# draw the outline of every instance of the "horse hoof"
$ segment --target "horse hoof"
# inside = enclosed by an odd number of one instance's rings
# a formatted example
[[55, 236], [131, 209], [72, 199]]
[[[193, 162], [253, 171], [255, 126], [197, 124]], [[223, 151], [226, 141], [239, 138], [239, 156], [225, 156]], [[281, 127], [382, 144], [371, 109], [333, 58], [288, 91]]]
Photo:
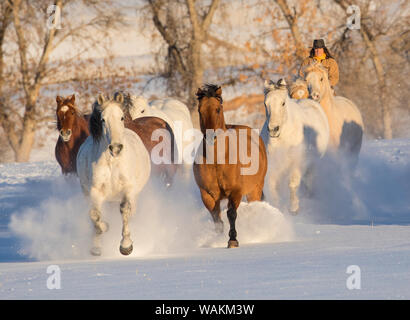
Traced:
[[123, 248], [125, 247], [120, 246], [120, 251], [122, 255], [127, 255], [131, 254], [131, 253], [133, 250], [133, 245], [131, 244], [132, 245], [127, 248]]
[[101, 256], [101, 248], [97, 247], [93, 247], [90, 251], [90, 253], [94, 256]]
[[239, 247], [239, 242], [236, 240], [229, 240], [228, 243], [228, 248], [235, 248]]

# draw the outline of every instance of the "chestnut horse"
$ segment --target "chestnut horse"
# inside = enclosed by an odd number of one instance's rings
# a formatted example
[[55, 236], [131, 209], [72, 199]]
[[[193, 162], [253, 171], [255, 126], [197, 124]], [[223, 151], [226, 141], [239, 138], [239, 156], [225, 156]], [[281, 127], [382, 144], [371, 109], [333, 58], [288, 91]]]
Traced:
[[[195, 179], [200, 191], [203, 203], [212, 216], [217, 232], [223, 233], [223, 223], [221, 219], [220, 201], [228, 198], [228, 209], [227, 214], [230, 226], [228, 248], [238, 247], [237, 234], [235, 223], [237, 215], [237, 209], [243, 196], [247, 197], [248, 202], [261, 200], [265, 175], [267, 171], [267, 157], [264, 143], [257, 132], [246, 126], [225, 124], [222, 102], [222, 87], [208, 84], [203, 89], [199, 88], [196, 94], [199, 101], [198, 109], [199, 113], [201, 130], [204, 136], [197, 153], [193, 168]], [[251, 156], [250, 162], [243, 161], [244, 153]], [[230, 145], [226, 144], [227, 137]]]
[[88, 123], [89, 115], [83, 115], [75, 105], [75, 96], [74, 94], [70, 97], [65, 98], [58, 96], [56, 97], [57, 107], [56, 111], [57, 121], [57, 128], [59, 132], [59, 136], [55, 148], [55, 155], [56, 159], [60, 165], [64, 175], [77, 173], [76, 168], [76, 159], [79, 148], [89, 135]]
[[[178, 168], [178, 164], [175, 163], [176, 152], [174, 151], [176, 146], [173, 131], [167, 122], [157, 117], [143, 117], [132, 120], [129, 113], [125, 113], [125, 118], [124, 123], [126, 128], [130, 129], [138, 134], [150, 155], [151, 155], [151, 166], [153, 174], [157, 176], [162, 176], [167, 187], [171, 185], [176, 172]], [[152, 156], [154, 148], [161, 143], [163, 143], [162, 153], [161, 158], [167, 161], [164, 163], [155, 163]], [[166, 134], [161, 134], [163, 140], [159, 141], [153, 139], [153, 135], [156, 130], [163, 130]]]
[[[151, 156], [151, 168], [153, 175], [162, 177], [166, 186], [169, 187], [172, 183], [179, 166], [176, 162], [178, 153], [173, 131], [170, 125], [164, 120], [158, 117], [150, 116], [137, 118], [133, 120], [130, 111], [134, 108], [132, 98], [129, 93], [121, 91], [114, 92], [114, 99], [121, 94], [123, 103], [122, 102], [122, 107], [124, 114], [124, 123], [125, 127], [135, 132], [141, 139], [144, 145]], [[160, 149], [160, 154], [156, 154], [155, 149]], [[159, 155], [160, 159], [152, 159]]]

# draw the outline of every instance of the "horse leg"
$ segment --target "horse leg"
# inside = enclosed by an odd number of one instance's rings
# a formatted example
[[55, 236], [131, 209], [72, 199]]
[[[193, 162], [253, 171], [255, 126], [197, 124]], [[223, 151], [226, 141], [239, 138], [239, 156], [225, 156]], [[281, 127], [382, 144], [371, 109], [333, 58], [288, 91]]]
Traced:
[[292, 170], [289, 182], [290, 194], [290, 211], [291, 213], [296, 215], [298, 213], [299, 207], [299, 199], [297, 193], [301, 180], [301, 174], [300, 169], [296, 167]]
[[132, 205], [129, 197], [125, 196], [121, 202], [120, 205], [120, 210], [122, 218], [123, 227], [122, 228], [122, 239], [120, 245], [120, 250], [121, 254], [125, 255], [129, 255], [132, 252], [133, 248], [133, 243], [130, 237], [129, 224], [129, 217], [131, 216], [132, 210]]
[[223, 222], [221, 218], [220, 204], [220, 200], [216, 200], [206, 191], [200, 188], [202, 200], [205, 206], [211, 214], [212, 217], [215, 225], [215, 231], [220, 235], [223, 231]]
[[101, 219], [101, 215], [103, 198], [98, 196], [94, 190], [91, 193], [92, 196], [91, 201], [92, 205], [89, 211], [89, 215], [91, 219], [94, 224], [94, 231], [93, 246], [91, 250], [91, 254], [97, 256], [101, 256], [101, 238], [102, 234], [108, 230], [108, 224]]
[[248, 203], [250, 202], [257, 201], [263, 201], [264, 196], [263, 193], [262, 188], [256, 188], [252, 191], [246, 196]]
[[230, 226], [229, 235], [228, 248], [232, 248], [240, 246], [239, 245], [239, 243], [236, 238], [237, 236], [237, 232], [235, 226], [235, 224], [237, 216], [237, 209], [239, 205], [242, 198], [242, 194], [239, 192], [237, 193], [232, 193], [230, 197], [229, 198], [228, 209], [227, 214]]

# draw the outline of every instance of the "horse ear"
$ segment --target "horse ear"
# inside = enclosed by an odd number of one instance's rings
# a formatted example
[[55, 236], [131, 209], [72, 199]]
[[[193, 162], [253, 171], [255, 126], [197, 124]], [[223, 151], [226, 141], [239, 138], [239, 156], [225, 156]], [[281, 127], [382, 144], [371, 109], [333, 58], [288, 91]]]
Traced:
[[287, 85], [285, 79], [281, 78], [277, 81], [277, 85], [280, 86], [286, 86]]
[[75, 100], [75, 94], [74, 94], [70, 97], [70, 101], [72, 105], [73, 104], [74, 106]]
[[105, 98], [103, 94], [102, 93], [100, 94], [99, 95], [97, 99], [97, 101], [100, 106], [105, 102]]
[[272, 80], [268, 80], [266, 79], [264, 83], [265, 90], [266, 89], [271, 89], [272, 87], [273, 85], [274, 87], [274, 82]]
[[124, 97], [122, 93], [120, 92], [116, 92], [114, 96], [114, 100], [119, 103], [122, 104], [124, 101]]
[[222, 95], [222, 88], [219, 86], [215, 92], [217, 95], [221, 97]]
[[56, 99], [57, 104], [59, 105], [63, 102], [63, 98], [61, 96], [57, 96]]

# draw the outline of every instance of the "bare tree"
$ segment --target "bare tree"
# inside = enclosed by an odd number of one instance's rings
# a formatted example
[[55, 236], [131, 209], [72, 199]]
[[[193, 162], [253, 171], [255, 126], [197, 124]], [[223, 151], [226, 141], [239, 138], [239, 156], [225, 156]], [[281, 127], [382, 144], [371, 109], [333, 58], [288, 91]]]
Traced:
[[[45, 106], [39, 103], [40, 93], [45, 83], [50, 82], [58, 83], [58, 79], [66, 77], [72, 70], [74, 63], [88, 50], [97, 45], [101, 38], [96, 36], [96, 29], [104, 36], [109, 35], [109, 31], [119, 25], [122, 19], [111, 0], [86, 2], [73, 0], [58, 0], [54, 2], [54, 7], [50, 7], [50, 3], [45, 0], [36, 1], [20, 0], [10, 0], [5, 8], [7, 14], [11, 14], [10, 18], [3, 15], [3, 27], [6, 20], [11, 27], [10, 19], [15, 32], [9, 34], [9, 41], [16, 44], [17, 50], [9, 52], [11, 62], [15, 62], [7, 72], [1, 68], [0, 73], [1, 83], [0, 90], [6, 91], [5, 82], [9, 83], [6, 89], [12, 91], [8, 98], [2, 101], [0, 113], [0, 124], [14, 153], [16, 161], [21, 162], [28, 161], [35, 141], [37, 129], [44, 120], [50, 120], [50, 114], [45, 113]], [[50, 55], [69, 40], [82, 47], [69, 57], [50, 60]], [[94, 17], [84, 22], [70, 15], [79, 4], [95, 12]], [[70, 7], [62, 26], [58, 25], [60, 12], [64, 14], [64, 9]], [[16, 92], [12, 90], [14, 88], [22, 89]], [[109, 6], [111, 10], [105, 10]]]
[[293, 7], [293, 13], [291, 10], [286, 0], [275, 0], [282, 12], [288, 24], [291, 31], [292, 37], [293, 37], [296, 49], [296, 56], [300, 63], [306, 56], [306, 48], [303, 42], [302, 36], [298, 24], [298, 15], [296, 11], [295, 7]]
[[153, 22], [156, 28], [161, 35], [167, 46], [168, 82], [172, 92], [187, 102], [190, 109], [194, 108], [196, 104], [195, 91], [202, 85], [203, 81], [204, 67], [202, 55], [202, 46], [209, 38], [209, 28], [220, 0], [212, 0], [209, 6], [200, 5], [194, 0], [186, 0], [182, 1], [178, 0], [171, 1], [155, 0], [148, 0]]
[[387, 50], [381, 50], [378, 41], [382, 37], [391, 34], [392, 27], [399, 22], [397, 21], [403, 18], [399, 15], [397, 19], [392, 19], [395, 21], [389, 21], [387, 12], [376, 11], [372, 12], [370, 6], [375, 4], [370, 1], [353, 2], [349, 0], [334, 0], [346, 13], [350, 5], [355, 5], [360, 7], [360, 26], [359, 33], [367, 51], [365, 57], [362, 61], [367, 59], [371, 59], [374, 71], [377, 79], [379, 96], [380, 97], [381, 113], [383, 128], [383, 137], [390, 140], [393, 136], [392, 121], [392, 102], [389, 98], [388, 91], [388, 85], [386, 77], [386, 67], [382, 57], [382, 52], [387, 53]]

